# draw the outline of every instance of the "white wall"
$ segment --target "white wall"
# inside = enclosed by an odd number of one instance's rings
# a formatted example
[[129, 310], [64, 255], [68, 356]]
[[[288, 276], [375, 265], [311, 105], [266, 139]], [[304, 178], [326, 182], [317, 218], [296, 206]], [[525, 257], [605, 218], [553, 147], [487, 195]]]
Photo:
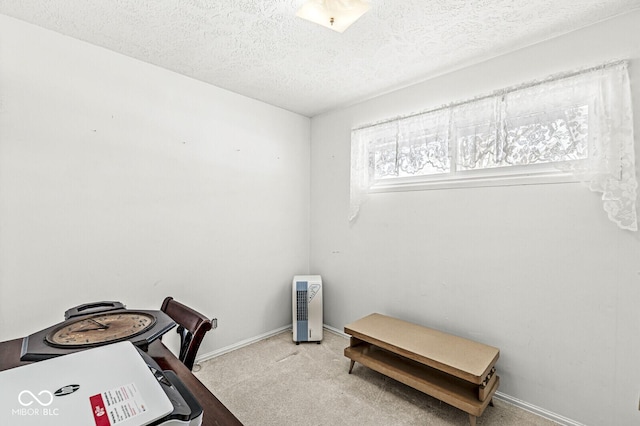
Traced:
[[[502, 382], [500, 391], [538, 407], [588, 425], [639, 425], [640, 369], [640, 234], [621, 230], [607, 218], [598, 195], [577, 184], [564, 184], [420, 191], [373, 194], [352, 226], [347, 221], [349, 194], [350, 128], [466, 99], [556, 73], [596, 65], [610, 60], [629, 58], [635, 110], [640, 112], [640, 12], [636, 12], [364, 102], [312, 118], [311, 177], [311, 273], [322, 273], [325, 286], [325, 322], [336, 329], [373, 311], [388, 314], [491, 344], [502, 350], [498, 366]], [[636, 149], [639, 153], [640, 113], [635, 114]]]
[[[499, 346], [501, 353], [499, 367], [504, 393], [589, 425], [629, 425], [639, 423], [640, 371], [635, 362], [640, 359], [640, 234], [618, 230], [606, 217], [598, 197], [577, 184], [467, 189], [376, 194], [363, 207], [355, 225], [347, 222], [349, 187], [349, 134], [352, 127], [470, 97], [559, 72], [621, 58], [630, 58], [635, 110], [640, 112], [640, 36], [637, 31], [640, 13], [631, 14], [311, 120], [311, 149], [308, 119], [0, 15], [0, 340], [19, 337], [61, 320], [65, 308], [92, 300], [117, 299], [133, 308], [156, 309], [169, 294], [219, 318], [220, 326], [204, 341], [204, 354], [290, 323], [290, 278], [297, 273], [322, 273], [325, 284], [325, 322], [336, 328], [376, 310]], [[309, 165], [311, 169], [311, 249], [309, 253]]]
[[309, 247], [309, 183], [310, 119], [303, 117], [46, 30], [0, 15], [0, 340], [20, 337], [60, 321], [67, 307], [96, 300], [120, 300], [130, 308], [157, 309], [167, 294], [219, 319], [219, 328], [206, 335], [201, 354], [290, 324], [290, 284], [292, 275], [308, 271]]

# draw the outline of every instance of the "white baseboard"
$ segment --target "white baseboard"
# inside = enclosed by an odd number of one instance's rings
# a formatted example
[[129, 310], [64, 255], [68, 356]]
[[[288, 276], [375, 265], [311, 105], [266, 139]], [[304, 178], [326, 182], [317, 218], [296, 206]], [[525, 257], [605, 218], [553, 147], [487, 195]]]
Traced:
[[345, 333], [341, 330], [335, 328], [324, 324], [323, 327], [326, 330], [338, 335], [346, 338], [350, 338], [350, 335], [349, 335]]
[[564, 426], [586, 426], [583, 424], [560, 415], [521, 400], [501, 392], [496, 391], [494, 397], [497, 399], [510, 404], [552, 421]]
[[[539, 416], [557, 423], [564, 426], [586, 426], [583, 424], [529, 403], [501, 392], [496, 392], [494, 396], [497, 399], [510, 404]], [[202, 362], [265, 339], [288, 330], [292, 329], [291, 324], [254, 337], [241, 341], [237, 343], [208, 353], [198, 357], [195, 363]], [[349, 335], [338, 329], [324, 324], [323, 327], [326, 330], [342, 337], [349, 338]]]
[[289, 325], [268, 332], [248, 339], [243, 340], [232, 345], [227, 346], [202, 355], [197, 357], [196, 362], [197, 363], [205, 361], [249, 345], [268, 338], [275, 335], [292, 328], [290, 325]]

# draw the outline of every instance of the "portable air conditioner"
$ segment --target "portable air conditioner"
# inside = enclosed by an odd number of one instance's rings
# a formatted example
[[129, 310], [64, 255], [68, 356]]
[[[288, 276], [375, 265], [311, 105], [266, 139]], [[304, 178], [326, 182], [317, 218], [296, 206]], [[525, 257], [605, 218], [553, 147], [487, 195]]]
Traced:
[[294, 276], [292, 286], [292, 296], [293, 340], [297, 345], [300, 342], [306, 342], [315, 341], [319, 344], [323, 337], [323, 313], [322, 290], [322, 281], [320, 275], [309, 275], [307, 276]]

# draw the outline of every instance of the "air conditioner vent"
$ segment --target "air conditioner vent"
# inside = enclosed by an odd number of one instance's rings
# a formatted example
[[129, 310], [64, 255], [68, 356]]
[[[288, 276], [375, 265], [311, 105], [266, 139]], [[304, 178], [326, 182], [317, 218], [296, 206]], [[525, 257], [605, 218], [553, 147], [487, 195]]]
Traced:
[[308, 305], [307, 301], [308, 293], [305, 289], [304, 291], [297, 291], [297, 321], [308, 321]]
[[318, 344], [322, 340], [323, 328], [322, 281], [319, 275], [308, 276], [295, 276], [293, 280], [292, 295], [292, 322], [293, 340], [297, 343], [304, 341], [316, 341]]

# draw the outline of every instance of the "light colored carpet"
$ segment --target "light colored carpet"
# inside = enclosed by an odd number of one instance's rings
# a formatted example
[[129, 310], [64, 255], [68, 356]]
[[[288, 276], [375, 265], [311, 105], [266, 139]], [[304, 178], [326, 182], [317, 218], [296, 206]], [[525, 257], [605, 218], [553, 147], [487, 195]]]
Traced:
[[[468, 414], [356, 363], [352, 373], [348, 375], [349, 361], [342, 353], [350, 342], [344, 337], [325, 330], [321, 345], [314, 342], [295, 345], [290, 330], [201, 363], [199, 371], [193, 372], [236, 416], [246, 426], [358, 425], [362, 426], [457, 425], [469, 425]], [[494, 398], [495, 407], [489, 406], [477, 421], [478, 425], [530, 426], [557, 424]]]

